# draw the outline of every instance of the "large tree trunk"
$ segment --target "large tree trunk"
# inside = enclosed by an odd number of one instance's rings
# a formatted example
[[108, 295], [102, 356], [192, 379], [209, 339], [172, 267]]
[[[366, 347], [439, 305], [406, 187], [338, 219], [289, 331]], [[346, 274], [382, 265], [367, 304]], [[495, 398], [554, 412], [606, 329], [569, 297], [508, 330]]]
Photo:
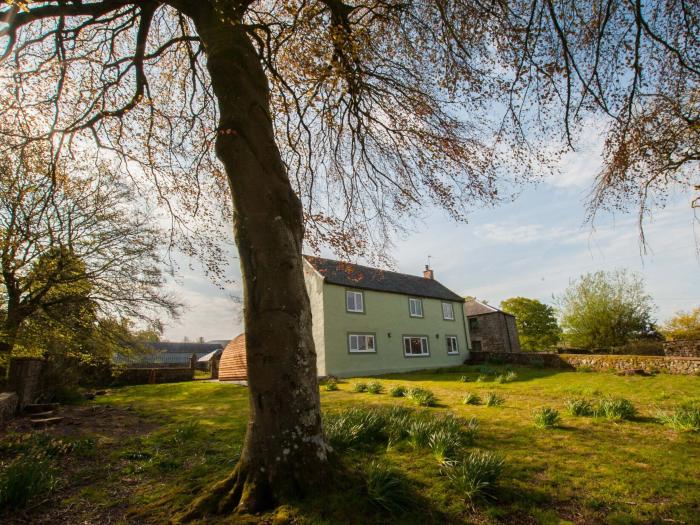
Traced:
[[310, 306], [304, 282], [301, 256], [303, 229], [301, 204], [291, 186], [274, 139], [269, 107], [269, 86], [259, 58], [249, 38], [239, 26], [221, 20], [201, 4], [192, 16], [205, 47], [209, 70], [221, 113], [216, 148], [217, 155], [226, 168], [232, 192], [235, 212], [234, 227], [244, 284], [244, 316], [246, 333], [250, 411], [248, 426], [241, 458], [233, 474], [192, 505], [184, 519], [216, 512], [254, 512], [266, 509], [282, 501], [302, 496], [317, 482], [326, 470], [328, 449], [322, 431], [315, 351], [312, 337]]

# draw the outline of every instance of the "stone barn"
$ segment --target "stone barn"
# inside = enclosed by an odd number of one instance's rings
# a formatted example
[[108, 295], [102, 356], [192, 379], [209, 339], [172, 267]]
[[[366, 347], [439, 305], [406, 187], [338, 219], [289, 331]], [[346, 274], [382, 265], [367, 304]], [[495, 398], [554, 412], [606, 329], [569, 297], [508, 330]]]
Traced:
[[218, 379], [221, 381], [241, 381], [247, 379], [247, 371], [246, 344], [245, 335], [243, 332], [230, 342], [228, 344], [223, 351], [219, 362]]
[[515, 319], [513, 315], [476, 300], [470, 300], [465, 303], [464, 308], [469, 328], [469, 332], [473, 351], [504, 352], [517, 352], [521, 351]]

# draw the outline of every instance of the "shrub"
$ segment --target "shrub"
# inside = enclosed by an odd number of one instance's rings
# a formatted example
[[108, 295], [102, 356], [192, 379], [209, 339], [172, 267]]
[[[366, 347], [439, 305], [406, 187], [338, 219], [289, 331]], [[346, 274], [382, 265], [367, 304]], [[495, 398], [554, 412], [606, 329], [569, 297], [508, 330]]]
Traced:
[[542, 407], [533, 411], [533, 416], [536, 428], [552, 428], [559, 425], [561, 419], [558, 411], [549, 407]]
[[337, 380], [333, 378], [328, 378], [325, 383], [324, 388], [327, 391], [337, 391], [338, 387]]
[[407, 407], [393, 406], [386, 412], [386, 431], [388, 438], [388, 447], [407, 438], [410, 425], [414, 415], [413, 410]]
[[490, 407], [503, 406], [505, 399], [501, 396], [493, 392], [487, 393], [485, 404]]
[[459, 380], [461, 382], [469, 382], [470, 380], [470, 378], [468, 376], [464, 375], [462, 375]]
[[52, 491], [55, 487], [56, 481], [53, 471], [45, 461], [25, 456], [20, 456], [4, 470], [0, 474], [0, 509], [6, 507], [23, 507], [36, 496]]
[[348, 450], [378, 443], [387, 439], [386, 427], [387, 421], [386, 415], [381, 410], [361, 408], [353, 408], [340, 412], [326, 415], [324, 425], [326, 436], [331, 447], [339, 451]]
[[700, 406], [688, 405], [681, 405], [675, 409], [671, 414], [661, 414], [660, 418], [663, 423], [680, 432], [700, 432]]
[[614, 398], [608, 397], [599, 401], [595, 409], [595, 415], [599, 417], [604, 417], [611, 420], [632, 420], [636, 415], [636, 410], [633, 404], [628, 400], [624, 398]]
[[433, 417], [423, 414], [412, 419], [407, 426], [406, 438], [410, 445], [417, 449], [424, 448], [429, 448], [440, 462], [455, 455], [462, 447], [474, 443], [479, 425], [475, 417], [466, 421], [449, 414], [442, 417]]
[[457, 461], [447, 461], [443, 468], [443, 472], [450, 482], [455, 490], [471, 503], [481, 496], [493, 496], [498, 479], [502, 472], [504, 464], [503, 458], [488, 452], [474, 452]]
[[506, 382], [511, 382], [517, 379], [518, 378], [518, 374], [514, 371], [513, 370], [509, 370], [506, 374], [505, 378]]
[[367, 493], [370, 501], [375, 505], [393, 514], [405, 512], [410, 507], [412, 500], [406, 479], [401, 473], [393, 469], [375, 462], [371, 462], [366, 471], [366, 477]]
[[412, 401], [420, 406], [431, 407], [437, 405], [437, 400], [433, 392], [427, 389], [415, 387], [407, 390], [406, 393], [406, 397]]
[[593, 415], [594, 411], [592, 404], [587, 399], [583, 398], [574, 398], [566, 401], [566, 408], [568, 413], [573, 416], [589, 416]]
[[175, 443], [180, 445], [189, 443], [196, 437], [200, 430], [200, 424], [198, 420], [192, 419], [179, 424], [175, 430], [172, 439]]
[[486, 381], [487, 377], [485, 375], [481, 374], [479, 374], [476, 379], [476, 382], [482, 382]]
[[459, 451], [462, 445], [462, 435], [459, 429], [455, 430], [448, 428], [440, 428], [431, 433], [428, 437], [428, 446], [435, 458], [439, 463], [443, 463], [448, 460], [454, 458], [455, 453]]
[[481, 366], [479, 370], [481, 374], [489, 376], [496, 376], [498, 372], [494, 369], [490, 367], [486, 366]]
[[501, 384], [506, 382], [505, 376], [502, 374], [498, 374], [494, 379], [494, 381]]
[[367, 384], [367, 392], [373, 394], [380, 394], [382, 393], [384, 389], [381, 383], [374, 381]]
[[355, 383], [354, 383], [352, 388], [353, 392], [359, 393], [366, 392], [367, 390], [367, 383], [363, 382], [357, 382]]
[[430, 436], [434, 430], [434, 426], [431, 420], [425, 417], [421, 417], [411, 420], [407, 429], [406, 439], [411, 446], [416, 449], [427, 448]]
[[404, 397], [406, 394], [406, 387], [402, 385], [397, 385], [390, 388], [389, 392], [390, 396], [395, 397]]
[[481, 399], [476, 393], [472, 393], [470, 392], [465, 395], [462, 399], [462, 403], [465, 404], [474, 405], [478, 405], [481, 403]]

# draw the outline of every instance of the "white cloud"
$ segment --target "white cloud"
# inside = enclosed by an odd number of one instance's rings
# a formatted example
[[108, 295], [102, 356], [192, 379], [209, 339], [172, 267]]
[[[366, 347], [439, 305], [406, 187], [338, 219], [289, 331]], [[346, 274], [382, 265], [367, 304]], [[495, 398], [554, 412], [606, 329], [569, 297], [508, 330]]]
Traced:
[[605, 127], [601, 124], [590, 122], [585, 125], [577, 142], [575, 151], [570, 151], [563, 155], [558, 164], [556, 172], [543, 178], [545, 183], [557, 188], [573, 188], [590, 190], [594, 180], [601, 168], [603, 159], [602, 154], [605, 136]]
[[501, 222], [499, 223], [486, 223], [475, 227], [474, 232], [476, 236], [482, 239], [498, 243], [517, 244], [524, 244], [542, 241], [560, 240], [567, 243], [578, 242], [590, 234], [580, 229], [575, 229], [560, 227], [547, 227], [541, 224], [517, 224], [513, 222]]

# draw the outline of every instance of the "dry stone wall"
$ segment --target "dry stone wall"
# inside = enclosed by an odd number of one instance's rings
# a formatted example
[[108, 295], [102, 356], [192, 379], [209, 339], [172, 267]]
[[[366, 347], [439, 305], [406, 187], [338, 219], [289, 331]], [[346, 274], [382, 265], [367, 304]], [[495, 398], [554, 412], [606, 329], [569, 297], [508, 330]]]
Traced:
[[658, 372], [687, 375], [700, 375], [700, 357], [650, 356], [619, 355], [596, 355], [574, 354], [488, 352], [470, 352], [469, 363], [496, 362], [537, 366], [575, 370], [583, 368], [598, 371], [610, 371], [643, 370], [650, 373]]
[[663, 343], [663, 351], [666, 356], [687, 357], [695, 357], [700, 358], [700, 340], [678, 340], [676, 341], [668, 341]]

